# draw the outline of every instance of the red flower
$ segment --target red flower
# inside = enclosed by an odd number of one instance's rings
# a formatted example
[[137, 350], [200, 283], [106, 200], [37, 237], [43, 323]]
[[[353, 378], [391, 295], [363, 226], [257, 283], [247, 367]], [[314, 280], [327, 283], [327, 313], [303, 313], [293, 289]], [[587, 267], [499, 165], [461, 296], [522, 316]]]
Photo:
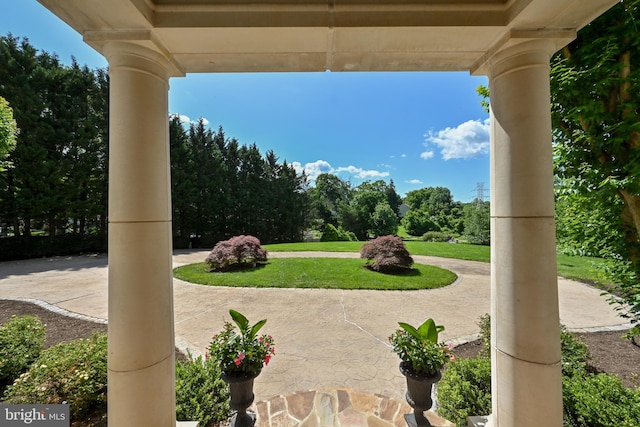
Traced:
[[237, 357], [234, 361], [234, 363], [238, 366], [241, 364], [245, 357], [245, 354], [241, 352], [242, 353], [239, 353]]

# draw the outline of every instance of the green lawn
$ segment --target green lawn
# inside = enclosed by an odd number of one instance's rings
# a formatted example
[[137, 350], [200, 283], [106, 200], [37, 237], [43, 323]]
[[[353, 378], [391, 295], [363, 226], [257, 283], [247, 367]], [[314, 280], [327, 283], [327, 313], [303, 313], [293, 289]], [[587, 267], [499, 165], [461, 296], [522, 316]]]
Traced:
[[[490, 248], [485, 246], [466, 244], [461, 243], [457, 244], [414, 241], [405, 241], [406, 247], [412, 255], [425, 255], [484, 262], [490, 262]], [[601, 258], [558, 255], [557, 262], [558, 274], [563, 277], [602, 285], [602, 280], [595, 271], [595, 267], [603, 262]], [[359, 252], [364, 242], [310, 242], [306, 243], [293, 243], [270, 245], [263, 245], [270, 252], [320, 251], [337, 252]]]
[[225, 273], [209, 273], [204, 263], [191, 264], [174, 269], [174, 277], [193, 283], [218, 286], [276, 288], [322, 288], [345, 289], [407, 290], [439, 288], [453, 283], [457, 277], [453, 272], [433, 266], [414, 264], [412, 273], [405, 275], [391, 275], [378, 273], [362, 268], [364, 260], [360, 259], [318, 258], [271, 258], [266, 266], [251, 270]]

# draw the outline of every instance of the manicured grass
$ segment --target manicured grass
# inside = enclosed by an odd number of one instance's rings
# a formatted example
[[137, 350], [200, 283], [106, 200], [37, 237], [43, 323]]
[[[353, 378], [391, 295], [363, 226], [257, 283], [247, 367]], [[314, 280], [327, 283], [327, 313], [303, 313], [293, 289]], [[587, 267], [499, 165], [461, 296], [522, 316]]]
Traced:
[[[405, 244], [411, 255], [420, 255], [435, 256], [458, 259], [486, 262], [490, 262], [490, 248], [485, 246], [466, 244], [458, 244], [431, 242], [412, 241], [405, 241]], [[342, 252], [359, 252], [361, 248], [366, 242], [305, 242], [301, 243], [290, 243], [270, 245], [263, 245], [264, 248], [271, 252], [288, 252], [311, 251]]]
[[563, 277], [579, 281], [601, 285], [606, 285], [611, 284], [599, 277], [596, 271], [597, 266], [603, 264], [605, 259], [592, 257], [572, 256], [559, 254], [557, 255], [558, 275]]
[[273, 258], [268, 261], [267, 265], [256, 269], [224, 273], [209, 273], [205, 263], [191, 264], [174, 269], [174, 277], [193, 283], [217, 286], [275, 288], [315, 288], [348, 289], [400, 290], [432, 289], [442, 287], [453, 283], [457, 277], [454, 272], [429, 265], [414, 264], [412, 273], [404, 275], [393, 275], [377, 273], [364, 268], [364, 259], [316, 258]]
[[[486, 246], [475, 245], [460, 243], [456, 244], [415, 241], [404, 241], [408, 251], [413, 255], [424, 255], [484, 262], [490, 262], [490, 248]], [[604, 261], [599, 258], [562, 255], [557, 256], [557, 269], [560, 276], [589, 283], [606, 284], [596, 272], [595, 267]], [[271, 245], [263, 245], [268, 251], [275, 252], [317, 251], [340, 252], [359, 252], [364, 242], [309, 242], [305, 243], [294, 243]]]

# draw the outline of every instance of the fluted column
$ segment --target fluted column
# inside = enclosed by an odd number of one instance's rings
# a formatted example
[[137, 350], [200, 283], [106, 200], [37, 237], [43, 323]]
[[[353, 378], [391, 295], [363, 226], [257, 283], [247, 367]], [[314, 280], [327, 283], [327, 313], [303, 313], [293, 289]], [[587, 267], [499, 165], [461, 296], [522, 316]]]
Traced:
[[492, 237], [491, 252], [492, 334], [492, 423], [493, 427], [562, 426], [562, 401], [558, 298], [555, 238], [552, 147], [550, 107], [549, 60], [556, 46], [550, 41], [538, 40], [525, 42], [501, 51], [489, 60], [489, 76], [491, 100], [491, 215]]
[[134, 426], [175, 426], [175, 378], [172, 279], [172, 249], [168, 122], [168, 67], [163, 57], [150, 50], [131, 44], [115, 42], [107, 46], [104, 53], [109, 63], [110, 88], [109, 199], [109, 233], [108, 396], [108, 425], [119, 427]]

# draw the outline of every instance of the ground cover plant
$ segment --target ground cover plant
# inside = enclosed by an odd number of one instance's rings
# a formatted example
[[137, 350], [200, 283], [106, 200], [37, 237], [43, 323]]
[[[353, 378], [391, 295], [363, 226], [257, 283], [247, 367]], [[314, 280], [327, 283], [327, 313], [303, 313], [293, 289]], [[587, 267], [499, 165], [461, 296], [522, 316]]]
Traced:
[[209, 273], [204, 262], [182, 266], [173, 270], [176, 278], [198, 284], [220, 286], [244, 286], [251, 287], [357, 289], [400, 290], [433, 289], [448, 285], [454, 282], [457, 277], [455, 273], [438, 267], [421, 264], [416, 264], [406, 274], [394, 275], [381, 274], [362, 268], [362, 261], [354, 258], [272, 258], [264, 268], [224, 273]]

